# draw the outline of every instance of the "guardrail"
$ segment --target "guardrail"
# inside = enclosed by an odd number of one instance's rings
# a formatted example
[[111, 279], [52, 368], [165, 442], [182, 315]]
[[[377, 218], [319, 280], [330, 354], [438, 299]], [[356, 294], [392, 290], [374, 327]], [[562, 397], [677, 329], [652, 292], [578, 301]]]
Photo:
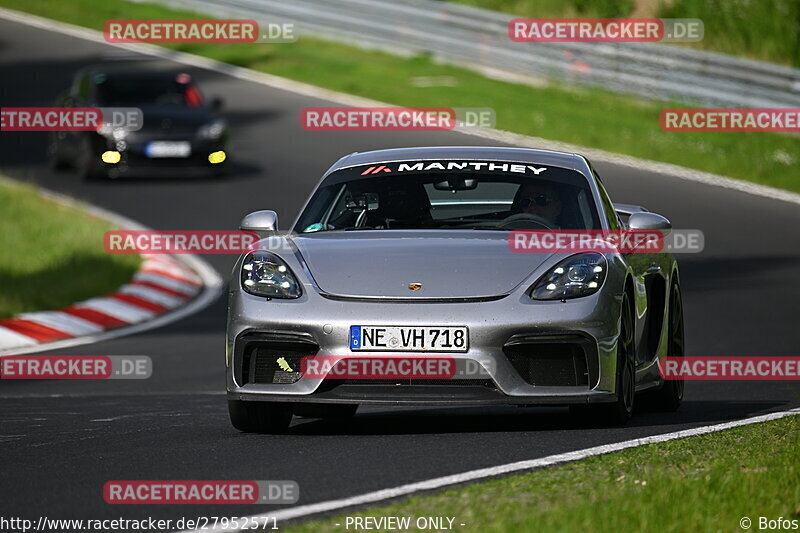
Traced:
[[164, 4], [187, 8], [226, 18], [251, 18], [261, 22], [294, 22], [297, 35], [313, 35], [406, 52], [429, 52], [440, 58], [481, 70], [489, 69], [515, 75], [516, 79], [533, 84], [542, 79], [551, 79], [654, 98], [708, 106], [731, 107], [800, 107], [800, 69], [677, 46], [654, 43], [518, 43], [508, 39], [507, 24], [514, 16], [474, 7], [432, 0], [241, 0], [158, 0]]

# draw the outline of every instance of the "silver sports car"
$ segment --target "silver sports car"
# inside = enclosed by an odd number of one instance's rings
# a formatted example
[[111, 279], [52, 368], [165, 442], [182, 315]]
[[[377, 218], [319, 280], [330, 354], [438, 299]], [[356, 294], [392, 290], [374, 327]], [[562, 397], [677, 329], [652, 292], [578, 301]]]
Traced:
[[645, 392], [651, 405], [674, 411], [682, 401], [683, 382], [661, 378], [659, 359], [684, 354], [682, 305], [677, 263], [670, 253], [615, 249], [588, 250], [560, 249], [522, 253], [513, 246], [517, 235], [572, 232], [669, 231], [671, 222], [638, 206], [613, 204], [589, 160], [576, 154], [540, 150], [485, 147], [424, 147], [354, 153], [339, 160], [325, 174], [289, 232], [278, 233], [276, 212], [260, 211], [246, 215], [240, 226], [263, 237], [256, 247], [237, 261], [230, 287], [226, 353], [228, 402], [232, 424], [241, 431], [278, 432], [287, 429], [293, 415], [316, 417], [351, 417], [360, 404], [403, 405], [539, 404], [562, 405], [608, 424], [624, 424], [632, 414], [635, 396]]

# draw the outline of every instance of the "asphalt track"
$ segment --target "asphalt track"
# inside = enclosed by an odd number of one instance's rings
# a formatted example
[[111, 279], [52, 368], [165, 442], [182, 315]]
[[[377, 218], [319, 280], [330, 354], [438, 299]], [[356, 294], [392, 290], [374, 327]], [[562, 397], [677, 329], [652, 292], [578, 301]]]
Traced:
[[[0, 382], [0, 516], [67, 518], [241, 516], [272, 511], [268, 506], [111, 506], [102, 501], [102, 484], [113, 479], [294, 479], [301, 485], [299, 506], [459, 472], [782, 410], [800, 405], [800, 387], [793, 382], [694, 382], [687, 384], [685, 404], [677, 414], [639, 413], [627, 428], [589, 429], [574, 427], [563, 408], [364, 408], [349, 424], [297, 419], [287, 436], [241, 435], [230, 426], [223, 391], [225, 301], [222, 297], [205, 310], [171, 325], [128, 337], [56, 352], [62, 354], [150, 355], [155, 365], [150, 380]], [[159, 229], [235, 229], [242, 215], [255, 209], [275, 208], [285, 228], [324, 170], [344, 153], [378, 148], [438, 144], [487, 144], [480, 139], [455, 133], [322, 133], [302, 131], [298, 118], [301, 108], [326, 103], [209, 71], [187, 68], [208, 95], [222, 95], [227, 103], [224, 113], [232, 125], [235, 167], [225, 180], [124, 180], [105, 183], [84, 182], [71, 173], [55, 173], [46, 166], [44, 133], [0, 133], [0, 171], [98, 205]], [[681, 257], [688, 355], [797, 355], [800, 347], [798, 267], [800, 263], [800, 210], [797, 205], [608, 164], [597, 165], [615, 201], [641, 204], [670, 218], [676, 227], [703, 229], [707, 247], [701, 255]], [[107, 46], [0, 20], [0, 106], [50, 106], [78, 67], [103, 59]], [[234, 256], [205, 256], [224, 277], [228, 277]]]

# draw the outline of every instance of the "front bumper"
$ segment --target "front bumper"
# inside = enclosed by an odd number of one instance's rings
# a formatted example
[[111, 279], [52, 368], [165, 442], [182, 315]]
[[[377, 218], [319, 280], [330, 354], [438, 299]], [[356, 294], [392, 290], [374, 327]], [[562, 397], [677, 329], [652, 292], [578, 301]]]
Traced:
[[[328, 299], [308, 285], [301, 298], [294, 300], [267, 300], [236, 290], [231, 290], [227, 351], [227, 390], [229, 399], [257, 401], [410, 405], [532, 404], [557, 405], [614, 401], [615, 397], [616, 347], [620, 296], [602, 291], [590, 297], [562, 302], [533, 301], [524, 294], [511, 294], [495, 301], [456, 303], [394, 303], [375, 301]], [[469, 349], [466, 353], [426, 354], [431, 356], [444, 355], [483, 369], [479, 378], [440, 380], [353, 380], [310, 378], [281, 371], [276, 363], [277, 357], [296, 362], [303, 356], [365, 357], [349, 348], [350, 325], [377, 325], [401, 324], [406, 326], [465, 325], [469, 330]], [[400, 356], [405, 354], [390, 352], [370, 356]]]
[[[225, 171], [229, 163], [229, 156], [225, 142], [217, 141], [196, 140], [187, 138], [169, 138], [165, 140], [172, 141], [189, 142], [191, 151], [189, 157], [175, 157], [153, 158], [147, 156], [145, 148], [150, 140], [127, 140], [122, 145], [101, 137], [93, 148], [94, 154], [93, 163], [98, 169], [102, 170], [115, 177], [158, 178], [171, 177], [181, 178], [210, 177]], [[100, 158], [105, 151], [119, 151], [121, 160], [117, 163], [104, 163]], [[227, 156], [224, 162], [213, 164], [209, 160], [209, 155], [222, 150]]]

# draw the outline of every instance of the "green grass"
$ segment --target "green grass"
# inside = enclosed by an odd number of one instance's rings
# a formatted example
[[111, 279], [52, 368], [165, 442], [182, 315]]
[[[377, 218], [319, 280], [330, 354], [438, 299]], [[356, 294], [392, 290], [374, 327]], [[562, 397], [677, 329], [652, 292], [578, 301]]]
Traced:
[[571, 531], [594, 532], [644, 532], [673, 533], [724, 531], [740, 531], [739, 520], [747, 515], [753, 522], [752, 530], [758, 531], [758, 517], [800, 519], [800, 470], [797, 459], [800, 454], [800, 415], [692, 438], [644, 446], [561, 466], [503, 478], [437, 493], [411, 497], [388, 505], [282, 528], [287, 533], [345, 532], [346, 517], [412, 517], [412, 523], [418, 517], [454, 517], [454, 531], [490, 533]]
[[141, 261], [139, 255], [111, 255], [106, 253], [103, 246], [103, 234], [114, 227], [105, 221], [95, 218], [74, 207], [64, 206], [41, 196], [35, 187], [0, 179], [0, 245], [0, 312], [0, 318], [6, 318], [27, 311], [57, 309], [88, 298], [112, 292], [132, 278]]
[[[628, 17], [632, 15], [665, 18], [697, 18], [703, 21], [705, 29], [704, 40], [686, 45], [694, 47], [800, 67], [800, 3], [796, 0], [677, 0], [665, 1], [637, 0], [448, 0], [531, 18], [570, 17]], [[635, 11], [636, 5], [642, 3], [648, 6], [644, 11]]]
[[[183, 44], [170, 47], [265, 72], [397, 105], [444, 107], [492, 107], [497, 114], [497, 128], [680, 165], [800, 192], [796, 168], [800, 154], [800, 136], [768, 133], [669, 133], [661, 131], [658, 119], [661, 108], [685, 106], [635, 98], [598, 90], [558, 86], [535, 87], [490, 79], [469, 70], [435, 63], [427, 55], [405, 58], [331, 42], [302, 38], [293, 44]], [[69, 3], [58, 0], [43, 0], [33, 3], [26, 0], [0, 0], [0, 5], [98, 29], [110, 18], [199, 18], [197, 14], [144, 3], [126, 3], [119, 0], [73, 0]], [[413, 87], [412, 78], [421, 76], [446, 76], [455, 80], [455, 87]]]

